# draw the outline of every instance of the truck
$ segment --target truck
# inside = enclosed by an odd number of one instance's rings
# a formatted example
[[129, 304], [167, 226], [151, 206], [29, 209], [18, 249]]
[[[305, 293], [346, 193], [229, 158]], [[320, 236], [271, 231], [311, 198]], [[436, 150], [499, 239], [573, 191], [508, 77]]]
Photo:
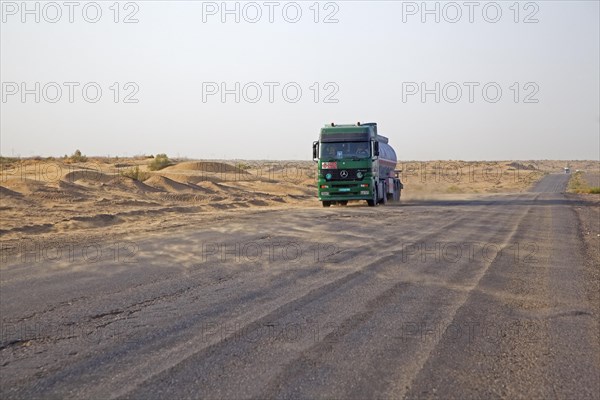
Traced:
[[353, 124], [327, 124], [321, 129], [319, 140], [313, 143], [313, 161], [317, 162], [317, 180], [318, 198], [326, 208], [334, 204], [346, 206], [348, 201], [365, 200], [370, 207], [389, 202], [399, 202], [403, 186], [400, 176], [401, 171], [395, 169], [397, 164], [397, 159], [395, 151], [388, 143], [389, 139], [377, 133], [377, 123], [359, 123]]

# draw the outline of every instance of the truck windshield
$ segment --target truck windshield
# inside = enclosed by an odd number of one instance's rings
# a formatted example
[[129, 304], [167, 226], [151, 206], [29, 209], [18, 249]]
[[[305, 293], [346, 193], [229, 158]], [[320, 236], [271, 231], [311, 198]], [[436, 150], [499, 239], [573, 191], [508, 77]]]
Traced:
[[363, 159], [370, 158], [370, 147], [369, 142], [337, 142], [335, 143], [321, 143], [320, 150], [320, 158], [325, 161], [329, 160], [346, 159]]

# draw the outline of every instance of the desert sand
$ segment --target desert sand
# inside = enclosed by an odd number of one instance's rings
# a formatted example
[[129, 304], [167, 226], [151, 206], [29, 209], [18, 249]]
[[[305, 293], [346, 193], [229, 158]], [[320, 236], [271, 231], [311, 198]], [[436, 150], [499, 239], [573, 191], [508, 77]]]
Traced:
[[[23, 159], [3, 160], [0, 181], [2, 220], [0, 231], [3, 240], [21, 239], [41, 235], [102, 235], [156, 230], [162, 227], [186, 224], [191, 214], [214, 215], [257, 207], [272, 208], [318, 207], [315, 184], [316, 163], [309, 161], [188, 160], [174, 160], [172, 165], [157, 171], [149, 171], [148, 167], [150, 159], [146, 157], [118, 158], [93, 157], [83, 162], [73, 162], [69, 159]], [[509, 161], [477, 162], [453, 161], [409, 161], [399, 163], [405, 188], [402, 194], [402, 200], [441, 199], [491, 193], [518, 193], [526, 190], [548, 172], [557, 172], [567, 165], [573, 170], [598, 172], [600, 163], [589, 161]], [[364, 202], [350, 204], [362, 206]]]

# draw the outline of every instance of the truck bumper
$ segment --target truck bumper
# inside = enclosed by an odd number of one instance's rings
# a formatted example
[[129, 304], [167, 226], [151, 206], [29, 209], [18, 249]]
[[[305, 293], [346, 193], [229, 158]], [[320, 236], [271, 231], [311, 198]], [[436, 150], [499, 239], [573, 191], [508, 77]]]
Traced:
[[[372, 189], [372, 185], [368, 182], [361, 182], [344, 183], [342, 182], [337, 183], [327, 182], [328, 188], [319, 188], [318, 193], [318, 199], [321, 201], [325, 201], [329, 200], [332, 201], [355, 200], [367, 200], [372, 199], [373, 194]], [[367, 187], [363, 187], [360, 185], [368, 185]]]
[[369, 200], [373, 197], [371, 195], [367, 196], [368, 195], [361, 195], [359, 196], [353, 195], [351, 196], [318, 196], [318, 200], [321, 201], [333, 201], [354, 200]]

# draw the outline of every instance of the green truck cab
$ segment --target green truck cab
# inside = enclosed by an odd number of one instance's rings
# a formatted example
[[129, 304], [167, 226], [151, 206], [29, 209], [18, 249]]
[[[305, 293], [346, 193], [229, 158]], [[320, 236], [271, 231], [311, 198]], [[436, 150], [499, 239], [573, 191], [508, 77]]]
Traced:
[[317, 185], [318, 191], [318, 198], [326, 208], [333, 204], [345, 205], [351, 200], [366, 200], [369, 206], [374, 206], [391, 201], [399, 201], [403, 185], [400, 180], [400, 171], [395, 170], [397, 163], [396, 153], [393, 148], [389, 145], [386, 137], [377, 134], [377, 123], [359, 123], [352, 125], [337, 125], [333, 123], [322, 127], [319, 140], [313, 143], [313, 160], [318, 163]]

